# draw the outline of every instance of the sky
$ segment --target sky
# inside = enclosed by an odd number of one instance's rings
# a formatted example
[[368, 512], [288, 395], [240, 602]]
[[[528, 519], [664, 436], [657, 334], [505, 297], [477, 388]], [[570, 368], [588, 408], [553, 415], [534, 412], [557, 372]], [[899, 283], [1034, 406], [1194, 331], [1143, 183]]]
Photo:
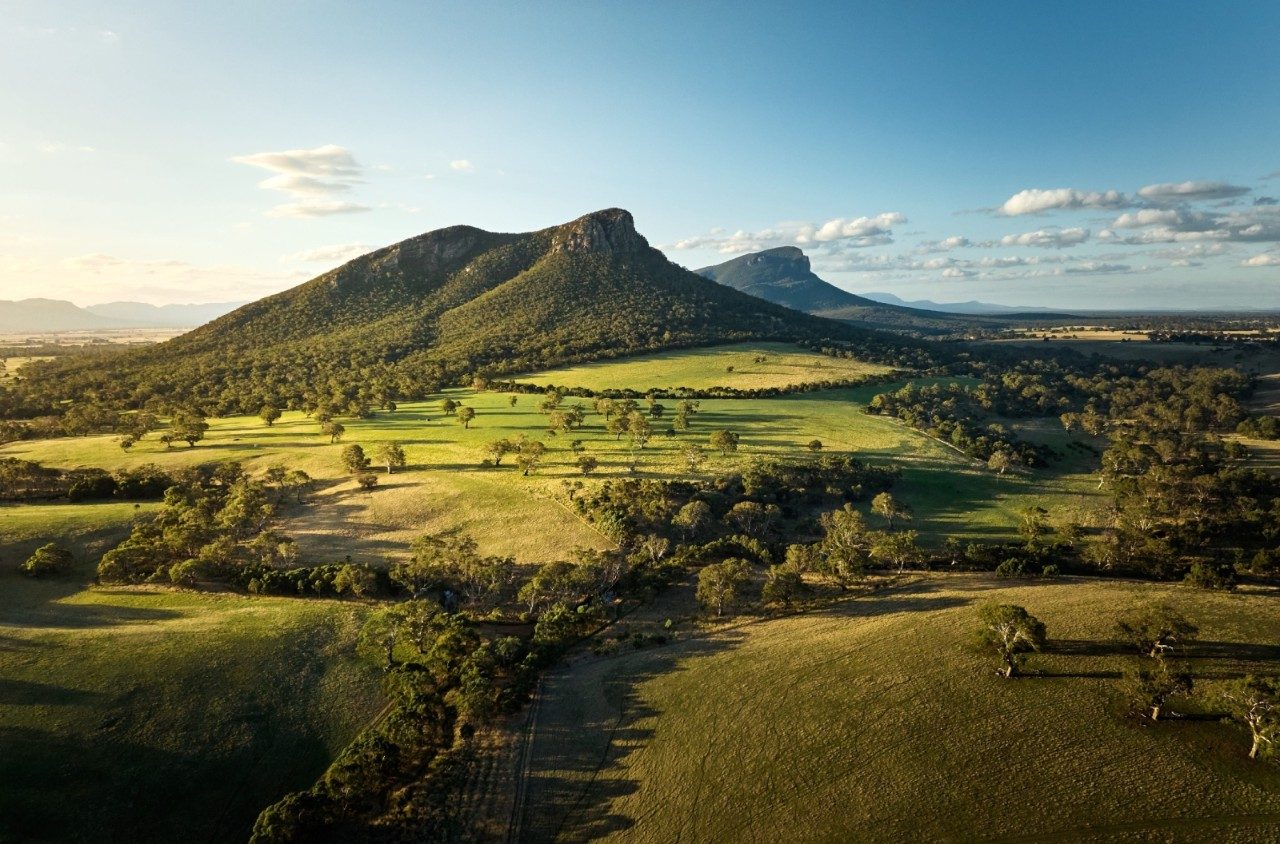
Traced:
[[465, 223], [496, 231], [538, 230], [607, 206], [630, 209], [642, 234], [679, 264], [695, 268], [773, 246], [799, 245], [822, 277], [852, 292], [888, 292], [903, 297], [1071, 308], [1280, 308], [1280, 2], [979, 3], [373, 2], [246, 0], [209, 3], [0, 1], [0, 300], [40, 296], [90, 304], [123, 299], [163, 303], [249, 300], [298, 284], [365, 251], [443, 226]]

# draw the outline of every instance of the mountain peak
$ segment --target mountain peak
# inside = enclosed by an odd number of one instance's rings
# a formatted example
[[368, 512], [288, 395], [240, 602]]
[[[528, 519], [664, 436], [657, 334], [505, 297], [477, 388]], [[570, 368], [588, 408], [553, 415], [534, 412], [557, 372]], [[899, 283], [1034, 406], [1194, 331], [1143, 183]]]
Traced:
[[800, 248], [793, 246], [783, 246], [766, 250], [747, 256], [747, 263], [763, 263], [768, 261], [781, 262], [795, 265], [795, 270], [806, 274], [811, 271], [810, 259]]
[[551, 248], [552, 252], [596, 253], [605, 252], [614, 253], [641, 252], [649, 247], [647, 240], [636, 231], [632, 215], [624, 209], [610, 208], [588, 214], [557, 228]]

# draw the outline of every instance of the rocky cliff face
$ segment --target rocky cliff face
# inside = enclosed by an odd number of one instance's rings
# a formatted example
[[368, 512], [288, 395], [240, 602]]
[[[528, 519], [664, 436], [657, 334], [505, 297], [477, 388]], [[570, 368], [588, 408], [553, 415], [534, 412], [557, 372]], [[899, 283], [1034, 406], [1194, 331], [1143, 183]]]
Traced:
[[746, 263], [750, 265], [772, 265], [782, 272], [803, 276], [811, 272], [810, 260], [800, 248], [791, 246], [786, 246], [763, 251], [746, 257]]
[[636, 232], [632, 215], [626, 210], [614, 208], [592, 213], [559, 227], [554, 234], [551, 252], [597, 253], [602, 252], [622, 253], [643, 251], [649, 247], [647, 240]]

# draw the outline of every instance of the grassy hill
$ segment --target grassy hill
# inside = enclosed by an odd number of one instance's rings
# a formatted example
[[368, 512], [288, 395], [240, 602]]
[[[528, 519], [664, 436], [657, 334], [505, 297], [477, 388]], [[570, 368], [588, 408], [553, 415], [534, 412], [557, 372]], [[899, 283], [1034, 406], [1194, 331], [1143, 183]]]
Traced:
[[850, 321], [870, 327], [892, 330], [907, 329], [924, 333], [949, 333], [960, 329], [972, 321], [962, 317], [882, 303], [853, 294], [827, 282], [812, 272], [809, 259], [799, 248], [788, 246], [775, 248], [737, 257], [721, 264], [700, 269], [695, 272], [723, 285], [789, 308], [834, 319]]
[[[1124, 716], [1117, 674], [1134, 661], [1113, 640], [1114, 616], [1134, 605], [1157, 598], [1174, 604], [1201, 626], [1201, 643], [1189, 651], [1192, 673], [1204, 684], [1246, 671], [1276, 672], [1280, 659], [1273, 642], [1280, 611], [1272, 595], [1205, 593], [1171, 586], [1069, 579], [1020, 585], [979, 575], [928, 578], [807, 614], [697, 632], [680, 624], [675, 645], [579, 659], [552, 673], [538, 705], [521, 830], [526, 840], [606, 838], [629, 841], [710, 840], [1162, 840], [1260, 841], [1270, 838], [1280, 820], [1280, 767], [1248, 762], [1246, 734], [1211, 717], [1143, 725]], [[1033, 676], [1010, 682], [996, 678], [990, 658], [969, 649], [977, 604], [990, 600], [1022, 604], [1046, 622], [1051, 646], [1031, 663]], [[667, 605], [651, 612], [652, 624], [681, 609]]]
[[[0, 784], [0, 840], [244, 841], [261, 806], [311, 782], [382, 704], [375, 671], [350, 653], [364, 607], [340, 602], [188, 593], [159, 589], [106, 589], [85, 587], [104, 543], [118, 537], [133, 505], [98, 504], [19, 508], [6, 508], [4, 541], [0, 545]], [[37, 582], [17, 575], [13, 563], [33, 545], [56, 538], [77, 551], [79, 565], [71, 578]]]
[[[843, 323], [813, 317], [734, 291], [673, 264], [636, 232], [629, 212], [611, 208], [553, 228], [525, 234], [496, 234], [465, 226], [442, 229], [372, 252], [291, 290], [251, 303], [196, 330], [155, 347], [86, 360], [59, 361], [33, 366], [31, 376], [16, 387], [8, 402], [27, 415], [55, 408], [60, 400], [94, 398], [134, 407], [152, 398], [198, 404], [211, 413], [254, 412], [265, 403], [380, 401], [418, 395], [444, 385], [464, 383], [475, 373], [509, 373], [568, 362], [621, 356], [645, 351], [746, 340], [855, 339], [874, 336]], [[885, 337], [885, 348], [907, 342]]]

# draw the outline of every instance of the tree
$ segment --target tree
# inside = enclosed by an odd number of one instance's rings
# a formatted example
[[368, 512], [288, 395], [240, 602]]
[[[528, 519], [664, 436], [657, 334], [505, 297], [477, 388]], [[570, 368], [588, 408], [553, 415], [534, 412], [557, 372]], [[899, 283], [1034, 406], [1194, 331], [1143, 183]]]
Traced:
[[1221, 691], [1221, 699], [1233, 719], [1247, 727], [1251, 731], [1252, 744], [1248, 756], [1251, 760], [1261, 756], [1269, 756], [1274, 752], [1276, 739], [1280, 736], [1280, 687], [1275, 679], [1263, 678], [1250, 675], [1231, 682]]
[[776, 565], [769, 568], [763, 589], [762, 600], [766, 603], [778, 603], [790, 605], [805, 587], [800, 573], [786, 565]]
[[57, 576], [68, 572], [72, 567], [74, 559], [70, 551], [52, 542], [39, 547], [19, 568], [20, 573], [33, 577]]
[[444, 398], [441, 403], [441, 407], [442, 413], [446, 416], [453, 415], [459, 406], [458, 402], [457, 402], [451, 398]]
[[365, 471], [360, 473], [356, 476], [356, 482], [366, 491], [371, 493], [378, 484], [378, 476], [374, 473]]
[[467, 406], [459, 406], [456, 411], [457, 418], [463, 425], [465, 429], [469, 429], [469, 425], [476, 415], [474, 408]]
[[1034, 551], [1039, 549], [1042, 539], [1051, 532], [1047, 519], [1048, 512], [1042, 507], [1033, 506], [1026, 508], [1022, 511], [1019, 532], [1026, 544], [1027, 550]]
[[989, 458], [987, 464], [988, 469], [1002, 476], [1014, 465], [1012, 458], [1007, 451], [1000, 450], [992, 453]]
[[1182, 672], [1174, 672], [1165, 660], [1161, 659], [1149, 667], [1144, 666], [1126, 676], [1126, 685], [1130, 697], [1136, 709], [1148, 714], [1152, 721], [1158, 721], [1164, 706], [1171, 697], [1189, 695], [1192, 689], [1192, 680], [1189, 674]]
[[980, 645], [995, 650], [1003, 666], [1000, 673], [1006, 678], [1014, 677], [1027, 651], [1040, 651], [1046, 641], [1044, 624], [1019, 605], [989, 603], [979, 608], [980, 627], [978, 635]]
[[709, 438], [709, 443], [710, 447], [721, 452], [724, 456], [737, 451], [740, 438], [738, 434], [729, 430], [721, 430], [712, 433]]
[[1153, 604], [1144, 607], [1132, 609], [1117, 621], [1116, 628], [1122, 639], [1131, 644], [1140, 652], [1152, 658], [1161, 658], [1178, 644], [1191, 640], [1198, 632], [1198, 628], [1170, 606], [1163, 604]]
[[174, 415], [171, 421], [172, 435], [174, 439], [187, 442], [190, 447], [194, 447], [195, 443], [203, 439], [207, 430], [210, 426], [204, 416], [198, 413], [190, 412], [179, 412]]
[[402, 446], [396, 442], [386, 442], [378, 445], [375, 453], [379, 464], [387, 466], [387, 473], [392, 474], [394, 469], [403, 469], [407, 464], [406, 454]]
[[627, 418], [627, 430], [633, 447], [644, 448], [652, 435], [652, 428], [647, 418], [638, 411], [632, 411]]
[[518, 446], [509, 439], [505, 438], [492, 441], [486, 445], [485, 452], [493, 461], [495, 467], [500, 466], [502, 458], [506, 455], [514, 451], [518, 450]]
[[509, 396], [509, 406], [513, 408], [517, 406], [518, 400], [518, 395], [513, 394]]
[[870, 553], [872, 557], [889, 565], [896, 566], [898, 574], [901, 574], [907, 565], [917, 562], [921, 558], [921, 553], [916, 541], [918, 535], [916, 531], [905, 531], [900, 533], [885, 533], [876, 537], [871, 546]]
[[137, 441], [136, 437], [130, 434], [121, 437], [118, 442], [121, 448], [126, 452], [127, 452], [135, 445]]
[[381, 654], [385, 662], [384, 670], [390, 670], [395, 664], [395, 648], [405, 630], [404, 612], [397, 606], [392, 606], [374, 613], [368, 617], [361, 629], [359, 637], [360, 645], [367, 650]]
[[298, 504], [304, 503], [304, 499], [306, 492], [310, 487], [312, 480], [310, 476], [303, 470], [296, 469], [288, 472], [284, 480], [284, 485], [295, 493], [295, 499]]
[[527, 476], [536, 471], [546, 451], [546, 445], [536, 440], [525, 440], [520, 446], [516, 460], [522, 471], [522, 475]]
[[330, 443], [336, 443], [341, 439], [345, 431], [345, 427], [340, 423], [331, 419], [321, 423], [321, 433], [330, 437]]
[[377, 580], [377, 575], [368, 565], [348, 563], [342, 566], [334, 576], [333, 585], [334, 591], [340, 595], [349, 594], [357, 598], [361, 598], [372, 592], [376, 586]]
[[862, 516], [851, 504], [846, 504], [842, 509], [823, 514], [819, 521], [826, 535], [819, 546], [819, 558], [824, 559], [827, 571], [843, 584], [860, 578], [863, 574], [870, 549], [870, 536]]
[[269, 404], [263, 406], [260, 410], [258, 415], [265, 423], [268, 427], [272, 427], [277, 420], [281, 417], [282, 413], [278, 407]]
[[478, 552], [476, 540], [467, 535], [447, 537], [422, 536], [413, 543], [413, 558], [405, 564], [398, 564], [392, 571], [393, 579], [412, 587], [415, 595], [430, 587], [446, 588], [459, 593], [468, 604], [478, 604], [484, 599], [499, 593], [515, 578], [515, 563], [511, 558], [492, 556], [481, 556]]
[[683, 450], [683, 455], [689, 472], [694, 473], [698, 472], [705, 461], [705, 453], [702, 447], [695, 444], [691, 444]]
[[584, 476], [588, 476], [598, 468], [599, 464], [598, 459], [593, 456], [584, 454], [579, 456], [577, 460], [577, 465]]
[[345, 471], [349, 474], [355, 475], [363, 473], [368, 469], [370, 462], [363, 449], [359, 444], [352, 443], [344, 447], [341, 453], [341, 460]]
[[750, 581], [750, 564], [741, 558], [731, 558], [719, 563], [705, 566], [699, 573], [695, 599], [705, 608], [714, 609], [717, 617], [722, 616], [726, 609], [734, 610], [745, 597], [746, 589]]
[[815, 454], [821, 451], [824, 447], [823, 443], [818, 439], [813, 439], [806, 445], [807, 449]]
[[888, 529], [892, 531], [894, 519], [909, 519], [910, 510], [896, 500], [889, 492], [881, 492], [872, 499], [871, 510], [885, 520]]
[[712, 512], [710, 507], [705, 501], [695, 500], [684, 505], [672, 518], [672, 525], [681, 530], [687, 540], [698, 535], [711, 522]]
[[752, 501], [741, 501], [734, 505], [726, 516], [727, 520], [734, 524], [739, 530], [752, 537], [759, 538], [767, 531], [780, 515], [780, 511], [777, 505], [765, 505]]

